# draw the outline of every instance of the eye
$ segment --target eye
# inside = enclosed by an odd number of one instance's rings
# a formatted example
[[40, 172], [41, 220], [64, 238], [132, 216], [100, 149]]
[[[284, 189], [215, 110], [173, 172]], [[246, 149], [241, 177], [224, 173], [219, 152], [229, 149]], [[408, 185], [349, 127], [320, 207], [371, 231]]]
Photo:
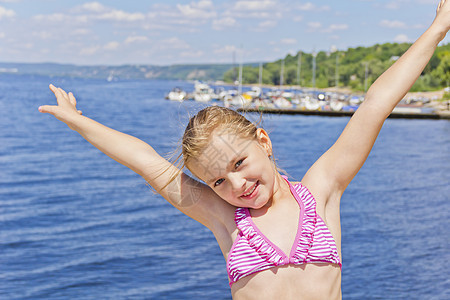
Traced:
[[221, 184], [224, 180], [223, 177], [222, 179], [218, 179], [214, 184], [214, 188], [215, 187]]
[[242, 159], [238, 161], [235, 163], [235, 168], [237, 168], [243, 163], [244, 159]]

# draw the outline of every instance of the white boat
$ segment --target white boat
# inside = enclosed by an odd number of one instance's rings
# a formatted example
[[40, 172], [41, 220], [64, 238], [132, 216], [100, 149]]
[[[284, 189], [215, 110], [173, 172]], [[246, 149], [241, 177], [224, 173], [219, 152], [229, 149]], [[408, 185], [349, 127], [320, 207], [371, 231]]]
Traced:
[[224, 99], [224, 101], [225, 107], [229, 107], [231, 106], [243, 108], [245, 107], [249, 107], [251, 104], [251, 98], [247, 98], [242, 95], [236, 94], [238, 95], [230, 96]]
[[273, 104], [274, 104], [276, 108], [292, 108], [292, 103], [285, 98], [283, 97], [279, 97], [274, 100], [273, 99]]
[[320, 108], [320, 104], [318, 100], [316, 99], [307, 97], [305, 100], [304, 105], [305, 103], [305, 108], [308, 110], [314, 111], [319, 109]]
[[202, 83], [197, 81], [195, 84], [194, 96], [194, 100], [200, 102], [207, 102], [212, 100], [214, 91], [213, 90], [208, 84]]
[[249, 96], [254, 99], [255, 98], [257, 98], [261, 96], [261, 88], [257, 87], [252, 87], [250, 91], [245, 92], [245, 94]]
[[352, 96], [349, 101], [349, 104], [352, 105], [356, 105], [356, 106], [361, 104], [364, 99], [364, 97], [360, 96]]
[[226, 90], [224, 94], [223, 92], [221, 95], [221, 100], [230, 102], [233, 98], [239, 94], [238, 90], [232, 89], [230, 90]]
[[265, 94], [267, 95], [265, 96], [270, 97], [277, 97], [281, 96], [282, 92], [281, 90], [276, 88], [273, 88]]
[[281, 95], [281, 96], [285, 98], [290, 99], [294, 98], [295, 94], [293, 91], [283, 91]]
[[176, 87], [167, 95], [167, 99], [173, 101], [178, 101], [180, 102], [185, 100], [187, 95], [187, 93], [179, 88], [177, 87]]
[[331, 100], [330, 103], [330, 107], [332, 111], [341, 111], [343, 109], [344, 105], [345, 104], [341, 101], [337, 100]]

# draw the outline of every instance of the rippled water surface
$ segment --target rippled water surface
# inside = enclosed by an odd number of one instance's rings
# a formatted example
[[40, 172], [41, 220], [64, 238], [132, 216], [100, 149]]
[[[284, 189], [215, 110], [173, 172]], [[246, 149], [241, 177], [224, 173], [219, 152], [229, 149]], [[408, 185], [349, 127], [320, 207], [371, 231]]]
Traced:
[[[175, 86], [192, 89], [191, 83], [164, 81], [129, 81], [109, 82], [97, 80], [0, 75], [0, 299], [230, 299], [224, 260], [213, 236], [208, 230], [180, 213], [151, 191], [140, 177], [99, 152], [66, 126], [48, 115], [39, 114], [37, 106], [55, 101], [47, 87], [50, 82], [75, 92], [82, 113], [106, 125], [136, 136], [151, 144], [159, 153], [168, 153], [175, 149], [189, 115], [202, 106], [192, 102], [180, 104], [164, 100], [164, 95]], [[343, 272], [342, 286], [344, 299], [450, 299], [449, 244], [450, 121], [400, 119], [387, 121], [366, 163], [344, 194], [341, 207], [342, 225]], [[310, 116], [266, 115], [263, 124], [270, 133], [279, 165], [291, 175], [293, 180], [299, 180], [308, 168], [335, 140], [349, 119]]]

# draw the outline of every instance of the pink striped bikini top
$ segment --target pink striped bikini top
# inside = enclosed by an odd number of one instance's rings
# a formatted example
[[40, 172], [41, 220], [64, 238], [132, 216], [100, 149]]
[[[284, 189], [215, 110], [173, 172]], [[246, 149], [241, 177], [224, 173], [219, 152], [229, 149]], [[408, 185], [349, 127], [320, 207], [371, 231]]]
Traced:
[[316, 212], [316, 202], [313, 196], [306, 187], [299, 183], [292, 185], [285, 178], [289, 185], [292, 193], [300, 206], [300, 210], [299, 223], [294, 243], [289, 256], [288, 256], [259, 231], [253, 222], [248, 208], [237, 208], [235, 212], [235, 221], [239, 232], [237, 237], [233, 244], [227, 259], [227, 269], [230, 285], [242, 278], [251, 274], [278, 266], [291, 264], [298, 265], [308, 263], [325, 263], [338, 264], [341, 268], [341, 264], [335, 241], [325, 223]]

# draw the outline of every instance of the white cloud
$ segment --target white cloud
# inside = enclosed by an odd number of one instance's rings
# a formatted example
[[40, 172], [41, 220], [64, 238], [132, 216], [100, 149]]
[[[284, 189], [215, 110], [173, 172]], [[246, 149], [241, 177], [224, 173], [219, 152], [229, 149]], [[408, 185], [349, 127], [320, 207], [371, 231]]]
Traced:
[[195, 51], [185, 51], [180, 53], [180, 56], [186, 58], [198, 58], [203, 56], [206, 54], [203, 51], [199, 50]]
[[281, 52], [281, 48], [277, 47], [275, 47], [271, 49], [273, 50], [271, 51], [276, 52]]
[[91, 56], [97, 53], [100, 48], [99, 46], [94, 46], [88, 47], [85, 46], [84, 48], [83, 46], [80, 52], [80, 55], [85, 56]]
[[145, 15], [141, 13], [129, 13], [124, 11], [118, 10], [112, 10], [112, 11], [101, 14], [96, 17], [98, 19], [102, 20], [123, 21], [129, 22], [140, 21], [145, 19]]
[[332, 24], [327, 28], [322, 31], [324, 32], [331, 33], [337, 31], [346, 30], [350, 27], [346, 24]]
[[264, 29], [272, 27], [275, 27], [277, 24], [278, 23], [274, 20], [265, 20], [267, 21], [260, 22], [258, 25], [258, 26], [260, 29]]
[[105, 6], [98, 2], [88, 2], [90, 3], [86, 3], [80, 6], [80, 10], [86, 11], [89, 12], [99, 13], [104, 11], [108, 9]]
[[386, 9], [395, 10], [396, 10], [400, 8], [400, 4], [397, 2], [389, 2], [391, 3], [387, 3], [385, 6]]
[[50, 39], [52, 36], [52, 35], [49, 31], [43, 30], [45, 31], [41, 31], [33, 32], [32, 34], [33, 36], [38, 38], [44, 40]]
[[329, 27], [331, 31], [340, 30], [344, 30], [348, 29], [349, 26], [346, 24], [333, 24]]
[[294, 22], [301, 22], [303, 20], [303, 16], [298, 16], [300, 15], [296, 16], [292, 19]]
[[78, 28], [74, 30], [70, 33], [73, 35], [78, 35], [80, 36], [89, 34], [91, 31], [89, 29], [83, 28]]
[[321, 6], [319, 7], [314, 4], [310, 2], [305, 2], [307, 3], [297, 5], [296, 7], [298, 10], [305, 11], [317, 11], [315, 12], [327, 11], [331, 10], [330, 6], [326, 5]]
[[201, 0], [198, 2], [192, 2], [189, 4], [184, 5], [180, 4], [177, 4], [176, 6], [179, 12], [184, 16], [189, 18], [202, 19], [209, 19], [214, 17], [218, 14], [214, 11], [214, 7], [212, 1], [208, 0]]
[[333, 40], [339, 40], [340, 38], [340, 36], [338, 35], [331, 35], [329, 38]]
[[42, 14], [34, 16], [33, 19], [40, 22], [43, 21], [47, 21], [60, 22], [64, 20], [65, 19], [65, 15], [61, 13], [53, 13], [55, 14], [45, 15]]
[[109, 50], [109, 51], [118, 49], [120, 45], [117, 41], [112, 41], [108, 43], [103, 46], [104, 51], [105, 50]]
[[394, 42], [400, 43], [404, 43], [409, 42], [411, 41], [409, 37], [404, 34], [400, 34], [398, 35], [394, 38]]
[[283, 38], [285, 39], [281, 39], [280, 42], [282, 44], [290, 45], [298, 43], [297, 42], [297, 40], [293, 38]]
[[287, 9], [285, 5], [281, 5], [277, 0], [240, 0], [235, 3], [230, 8], [223, 11], [222, 15], [230, 17], [237, 19], [242, 19], [246, 20], [251, 19], [259, 19], [272, 20], [275, 18], [280, 19], [278, 18], [286, 17], [286, 13]]
[[396, 20], [383, 20], [379, 22], [380, 26], [390, 28], [406, 28], [405, 22], [404, 24], [403, 22]]
[[277, 5], [276, 1], [270, 0], [240, 0], [242, 1], [237, 1], [234, 6], [234, 9], [240, 11], [256, 11], [267, 10], [275, 8]]
[[319, 22], [308, 22], [307, 26], [310, 31], [314, 31], [318, 30], [322, 28], [322, 24]]
[[215, 54], [223, 55], [224, 54], [230, 55], [233, 53], [237, 53], [235, 52], [239, 51], [237, 47], [233, 45], [228, 45], [224, 46], [217, 46], [217, 48], [212, 52]]
[[254, 12], [249, 12], [247, 13], [243, 12], [237, 13], [237, 16], [241, 18], [248, 19], [248, 18], [263, 19], [268, 19], [270, 20], [276, 18], [278, 19], [282, 17], [283, 16], [282, 12], [278, 11], [252, 11]]
[[229, 17], [223, 17], [225, 18], [217, 19], [213, 20], [213, 29], [217, 30], [221, 30], [226, 29], [237, 26], [238, 23], [237, 23], [236, 19]]
[[138, 12], [136, 13], [132, 13], [121, 10], [113, 9], [105, 6], [100, 3], [96, 2], [89, 2], [70, 10], [68, 14], [61, 13], [47, 14], [42, 14], [34, 16], [33, 19], [37, 21], [50, 21], [54, 22], [79, 23], [85, 23], [94, 20], [102, 20], [120, 22], [129, 22], [142, 21], [147, 17], [142, 13]]
[[165, 39], [160, 41], [158, 44], [159, 49], [189, 49], [190, 47], [188, 43], [183, 40], [182, 40], [177, 37], [173, 37], [171, 38]]
[[313, 10], [315, 7], [315, 5], [310, 2], [309, 2], [302, 4], [298, 5], [298, 9], [300, 10], [307, 11]]
[[15, 17], [16, 13], [12, 10], [4, 8], [5, 7], [0, 6], [0, 21], [3, 18], [10, 18]]
[[5, 38], [5, 36], [6, 36], [4, 32], [0, 32], [0, 38]]
[[148, 41], [148, 38], [145, 36], [130, 36], [125, 39], [125, 44], [139, 43]]
[[84, 15], [77, 15], [79, 16], [73, 15], [68, 15], [60, 13], [53, 13], [55, 14], [43, 15], [37, 15], [31, 18], [34, 20], [40, 22], [58, 22], [70, 24], [79, 23], [85, 23], [88, 21], [88, 17]]

